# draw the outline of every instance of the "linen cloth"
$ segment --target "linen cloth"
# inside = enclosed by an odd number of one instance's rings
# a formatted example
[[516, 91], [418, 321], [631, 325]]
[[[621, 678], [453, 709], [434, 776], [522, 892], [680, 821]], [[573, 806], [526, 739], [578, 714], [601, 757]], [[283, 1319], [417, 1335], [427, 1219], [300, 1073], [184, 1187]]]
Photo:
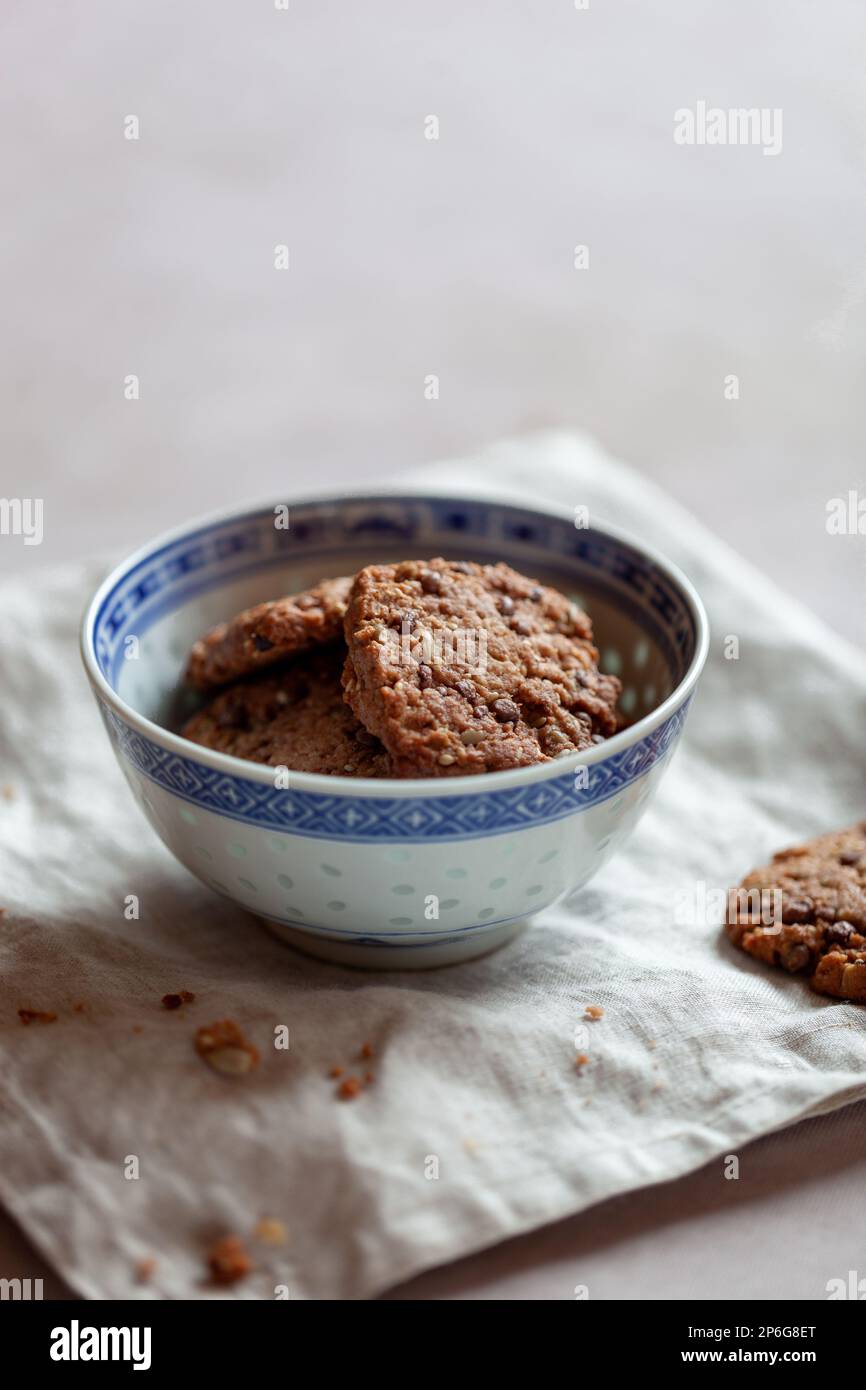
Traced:
[[[866, 719], [866, 660], [654, 487], [579, 436], [554, 434], [505, 443], [478, 456], [413, 474], [413, 482], [579, 505], [660, 547], [691, 575], [707, 606], [713, 631], [710, 658], [678, 752], [647, 814], [623, 850], [583, 891], [538, 918], [518, 940], [486, 959], [433, 972], [369, 974], [327, 966], [285, 948], [240, 909], [210, 894], [175, 861], [141, 818], [106, 740], [76, 652], [82, 606], [106, 566], [76, 566], [38, 581], [7, 581], [0, 600], [0, 855], [0, 1048], [0, 1198], [58, 1272], [85, 1297], [289, 1298], [367, 1298], [427, 1268], [630, 1190], [683, 1174], [765, 1132], [866, 1095], [866, 1019], [859, 1006], [818, 998], [799, 980], [760, 966], [726, 944], [715, 921], [676, 922], [679, 895], [726, 888], [778, 847], [865, 816], [863, 730]], [[194, 1028], [220, 1017], [235, 1017], [263, 1053], [258, 1070], [235, 1083], [209, 1072], [190, 1047]], [[204, 1254], [211, 1239], [228, 1232], [247, 1238], [255, 1271], [228, 1292], [208, 1286]], [[375, 1082], [353, 1103], [338, 1103], [328, 1069], [354, 1061], [366, 1040], [373, 1044]], [[265, 1247], [252, 1234], [262, 1216], [285, 1222], [287, 1243]], [[182, 988], [195, 992], [196, 1004], [168, 1014], [159, 998]], [[20, 1007], [56, 1011], [56, 1023], [20, 1025]], [[136, 1283], [136, 1263], [157, 1260], [149, 1283]], [[290, 1028], [289, 1051], [270, 1045], [280, 1023]], [[123, 916], [128, 894], [140, 898], [140, 920]], [[603, 1005], [603, 1020], [585, 1024], [585, 1005]], [[574, 1068], [575, 1044], [591, 1058], [581, 1073]], [[730, 635], [740, 642], [737, 660], [725, 655]]]

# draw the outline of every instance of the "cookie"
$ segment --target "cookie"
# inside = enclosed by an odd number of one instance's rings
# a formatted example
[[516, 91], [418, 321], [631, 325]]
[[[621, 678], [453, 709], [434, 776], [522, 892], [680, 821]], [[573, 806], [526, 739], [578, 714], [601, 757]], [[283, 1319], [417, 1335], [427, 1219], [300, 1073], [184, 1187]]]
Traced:
[[[830, 833], [775, 854], [771, 863], [746, 875], [728, 914], [727, 932], [736, 945], [764, 963], [805, 975], [816, 992], [866, 1003], [866, 821], [850, 828]], [[774, 920], [771, 894], [778, 891], [782, 921]], [[743, 901], [742, 890], [752, 890], [752, 901]], [[756, 889], [765, 891], [763, 909]]]
[[229, 622], [218, 625], [193, 645], [186, 673], [186, 681], [197, 689], [206, 690], [250, 674], [295, 654], [339, 638], [348, 595], [352, 581], [349, 577], [325, 580], [307, 591], [258, 605], [243, 612]]
[[402, 777], [450, 776], [481, 773], [545, 762], [567, 753], [584, 750], [617, 731], [615, 706], [621, 686], [615, 678], [599, 674], [590, 621], [585, 613], [559, 593], [500, 564], [490, 565], [436, 559], [367, 567], [355, 577], [343, 625], [349, 654], [343, 676], [346, 698], [360, 721], [381, 740], [391, 757], [393, 774]]
[[219, 693], [184, 725], [180, 733], [192, 742], [254, 762], [319, 774], [377, 778], [390, 775], [387, 756], [378, 741], [359, 724], [343, 700], [339, 677], [346, 652], [341, 643], [303, 657], [276, 671], [268, 672], [234, 684]]

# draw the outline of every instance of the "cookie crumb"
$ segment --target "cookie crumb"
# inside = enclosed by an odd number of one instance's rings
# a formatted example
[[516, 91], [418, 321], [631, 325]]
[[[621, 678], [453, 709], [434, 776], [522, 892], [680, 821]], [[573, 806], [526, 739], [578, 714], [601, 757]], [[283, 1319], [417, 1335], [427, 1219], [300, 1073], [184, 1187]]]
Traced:
[[657, 1043], [655, 1039], [649, 1039], [647, 1043], [647, 1047], [651, 1050], [655, 1050], [657, 1046]]
[[138, 1261], [135, 1267], [135, 1277], [137, 1283], [142, 1284], [149, 1282], [155, 1272], [157, 1261], [152, 1257], [147, 1257]]
[[195, 995], [187, 990], [183, 990], [178, 993], [170, 993], [163, 996], [161, 1000], [162, 1006], [168, 1010], [175, 1010], [180, 1008], [185, 1004], [194, 1002]]
[[586, 1005], [584, 1011], [586, 1018], [593, 1020], [600, 1020], [604, 1015], [604, 1007], [597, 1005]]
[[269, 1217], [260, 1219], [257, 1223], [254, 1232], [257, 1239], [263, 1243], [274, 1246], [285, 1245], [287, 1238], [287, 1232], [284, 1223], [276, 1218]]
[[79, 1001], [74, 1004], [73, 1008], [74, 1012], [79, 1013], [84, 1013], [86, 1010], [86, 1005], [83, 1001]]
[[364, 1081], [366, 1085], [374, 1084], [375, 1078], [374, 1073], [367, 1071], [364, 1076]]
[[575, 1068], [579, 1071], [589, 1063], [589, 1054], [581, 1053], [575, 1057]]
[[50, 1011], [42, 1011], [25, 1008], [19, 1008], [17, 1012], [20, 1020], [22, 1024], [28, 1026], [32, 1023], [41, 1023], [45, 1024], [53, 1022], [57, 1020], [57, 1014]]
[[474, 1156], [478, 1150], [478, 1142], [472, 1138], [466, 1138], [463, 1142], [463, 1147], [466, 1153]]
[[344, 1074], [344, 1068], [338, 1065], [336, 1065], [331, 1067], [329, 1074], [330, 1078], [336, 1079], [340, 1077]]
[[373, 1047], [370, 1042], [364, 1042], [361, 1047], [359, 1055], [361, 1059], [370, 1059], [375, 1055]]
[[132, 1030], [133, 1034], [140, 1034], [144, 1031], [142, 1025], [133, 1025]]
[[347, 1100], [356, 1098], [360, 1093], [362, 1089], [362, 1082], [358, 1077], [350, 1076], [343, 1080], [337, 1090], [337, 1094], [340, 1099]]
[[208, 1253], [208, 1264], [213, 1282], [224, 1286], [234, 1284], [248, 1275], [252, 1268], [252, 1262], [241, 1240], [235, 1236], [225, 1236], [214, 1243]]
[[247, 1074], [257, 1066], [259, 1061], [259, 1051], [246, 1040], [238, 1024], [227, 1018], [197, 1029], [194, 1042], [195, 1050], [211, 1068], [223, 1075], [236, 1076]]

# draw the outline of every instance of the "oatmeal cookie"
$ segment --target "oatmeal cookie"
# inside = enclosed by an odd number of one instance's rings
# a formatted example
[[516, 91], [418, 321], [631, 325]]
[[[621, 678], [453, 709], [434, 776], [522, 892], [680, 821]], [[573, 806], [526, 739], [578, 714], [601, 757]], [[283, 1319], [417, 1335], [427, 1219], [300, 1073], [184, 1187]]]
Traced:
[[[819, 993], [866, 1003], [866, 820], [850, 828], [827, 834], [775, 854], [771, 863], [745, 876], [728, 916], [727, 931], [733, 943], [765, 963], [808, 976], [811, 987]], [[766, 920], [774, 914], [762, 910], [758, 894], [772, 895], [776, 889], [780, 894], [782, 922]], [[765, 897], [764, 908], [768, 907], [772, 898]], [[751, 893], [751, 902], [742, 892]]]
[[346, 699], [361, 722], [379, 738], [391, 756], [393, 775], [404, 777], [445, 776], [487, 772], [548, 761], [566, 753], [584, 750], [617, 731], [615, 707], [621, 685], [615, 678], [599, 674], [589, 617], [561, 594], [500, 564], [484, 565], [439, 559], [367, 567], [355, 577], [343, 626], [349, 653], [343, 676]]
[[186, 681], [197, 689], [206, 690], [250, 674], [295, 654], [335, 640], [340, 636], [343, 617], [352, 580], [346, 577], [324, 580], [314, 587], [295, 595], [260, 604], [243, 612], [227, 623], [220, 624], [193, 645], [187, 668]]
[[361, 726], [343, 700], [339, 676], [346, 653], [342, 644], [335, 644], [273, 671], [234, 684], [219, 693], [184, 725], [181, 734], [197, 744], [256, 762], [320, 774], [366, 777], [389, 776], [388, 758], [378, 741]]

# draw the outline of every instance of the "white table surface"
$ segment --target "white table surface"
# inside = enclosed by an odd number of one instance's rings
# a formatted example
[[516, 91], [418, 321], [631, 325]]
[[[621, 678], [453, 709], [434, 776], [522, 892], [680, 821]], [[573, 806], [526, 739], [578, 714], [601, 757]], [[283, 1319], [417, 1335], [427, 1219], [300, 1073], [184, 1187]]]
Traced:
[[[866, 536], [827, 534], [827, 501], [866, 486], [864, 451], [866, 116], [862, 71], [866, 10], [844, 0], [778, 5], [769, 0], [595, 0], [582, 12], [569, 0], [369, 0], [291, 0], [285, 13], [268, 0], [84, 0], [76, 6], [6, 6], [0, 18], [5, 67], [0, 163], [8, 203], [1, 239], [2, 496], [44, 498], [45, 536], [39, 547], [0, 534], [0, 577], [100, 551], [125, 550], [184, 517], [247, 497], [290, 495], [299, 484], [350, 485], [541, 425], [579, 425], [649, 475], [853, 641], [866, 638]], [[719, 1164], [668, 1186], [629, 1196], [414, 1281], [398, 1297], [569, 1298], [577, 1282], [603, 1298], [823, 1297], [827, 1280], [866, 1266], [856, 1222], [866, 1171], [866, 1104], [762, 1140], [743, 1152], [739, 1182], [725, 1181]], [[775, 158], [754, 147], [679, 147], [672, 138], [674, 110], [697, 104], [783, 109], [783, 152]], [[45, 1276], [47, 1295], [62, 1289], [7, 1218], [0, 1227], [0, 1276]], [[274, 245], [289, 245], [290, 270], [274, 270]], [[140, 377], [140, 400], [124, 400], [124, 377]], [[573, 269], [574, 245], [589, 246], [589, 269]], [[126, 116], [140, 118], [140, 140], [123, 139]], [[739, 376], [739, 400], [725, 400], [725, 376]], [[424, 399], [427, 375], [440, 377], [439, 400]], [[439, 141], [424, 139], [427, 116], [439, 117]]]

